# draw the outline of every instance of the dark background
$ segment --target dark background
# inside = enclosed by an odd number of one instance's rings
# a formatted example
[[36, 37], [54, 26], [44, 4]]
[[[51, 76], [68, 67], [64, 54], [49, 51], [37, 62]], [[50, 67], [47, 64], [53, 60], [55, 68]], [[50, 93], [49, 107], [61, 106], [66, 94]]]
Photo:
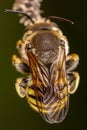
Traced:
[[[80, 63], [77, 69], [78, 72], [80, 73], [81, 79], [79, 87], [77, 91], [74, 95], [71, 95], [70, 102], [70, 108], [67, 117], [62, 123], [58, 124], [54, 124], [52, 125], [47, 123], [41, 118], [39, 114], [33, 111], [29, 106], [25, 99], [21, 99], [17, 94], [15, 90], [15, 86], [14, 86], [16, 78], [21, 76], [22, 75], [18, 74], [12, 66], [11, 61], [12, 54], [13, 54], [17, 53], [16, 46], [16, 44], [17, 40], [21, 39], [23, 33], [24, 27], [18, 22], [19, 18], [17, 15], [11, 14], [1, 13], [0, 16], [0, 129], [5, 130], [5, 129], [12, 130], [34, 130], [38, 129], [43, 130], [50, 130], [54, 129], [63, 130], [77, 129], [81, 130], [83, 129], [87, 129], [87, 73], [87, 44], [87, 19], [86, 0], [60, 0], [62, 1], [56, 0], [43, 0], [42, 7], [44, 11], [44, 16], [54, 15], [59, 16], [65, 17], [69, 19], [72, 19], [75, 23], [76, 24], [72, 25], [60, 22], [57, 21], [57, 23], [63, 31], [64, 33], [68, 38], [70, 45], [70, 53], [75, 53], [79, 54], [80, 58]], [[0, 8], [1, 12], [2, 10], [7, 8], [11, 9], [14, 0], [0, 0]]]

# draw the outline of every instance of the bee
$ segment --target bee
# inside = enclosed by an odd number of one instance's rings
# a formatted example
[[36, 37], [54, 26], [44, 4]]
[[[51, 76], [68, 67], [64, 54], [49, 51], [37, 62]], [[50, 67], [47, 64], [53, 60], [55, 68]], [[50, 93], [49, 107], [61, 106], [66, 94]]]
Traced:
[[[78, 88], [80, 77], [78, 73], [73, 70], [77, 67], [77, 66], [79, 62], [79, 57], [78, 55], [74, 53], [69, 55], [69, 47], [67, 38], [63, 34], [63, 33], [56, 23], [49, 19], [54, 18], [51, 16], [48, 18], [43, 19], [43, 20], [38, 22], [34, 22], [28, 15], [22, 12], [18, 11], [6, 10], [6, 12], [12, 12], [19, 13], [26, 16], [27, 17], [31, 20], [32, 24], [25, 29], [25, 32], [22, 38], [22, 40], [17, 41], [17, 48], [20, 54], [20, 57], [13, 55], [12, 59], [12, 63], [14, 67], [15, 67], [17, 71], [25, 75], [25, 77], [22, 77], [17, 79], [15, 84], [16, 90], [19, 96], [22, 98], [26, 97], [27, 100], [30, 106], [43, 117], [44, 120], [49, 123], [58, 123], [62, 122], [65, 118], [67, 114], [69, 107], [69, 100], [70, 94], [74, 94]], [[64, 21], [70, 22], [69, 20], [62, 18], [55, 17], [61, 20], [66, 20]]]

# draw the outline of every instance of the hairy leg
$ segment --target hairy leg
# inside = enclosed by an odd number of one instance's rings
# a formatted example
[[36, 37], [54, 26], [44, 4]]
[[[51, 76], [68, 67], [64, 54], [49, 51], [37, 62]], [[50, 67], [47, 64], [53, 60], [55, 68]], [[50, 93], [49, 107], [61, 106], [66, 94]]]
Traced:
[[23, 74], [29, 73], [30, 72], [29, 69], [28, 65], [20, 58], [15, 55], [13, 55], [12, 59], [12, 63], [14, 67], [15, 67], [17, 71]]
[[18, 94], [21, 98], [25, 97], [27, 93], [27, 88], [28, 88], [33, 85], [32, 77], [31, 74], [30, 75], [24, 78], [19, 78], [17, 79], [15, 84], [16, 90]]
[[78, 66], [79, 60], [79, 56], [76, 54], [70, 54], [72, 55], [68, 55], [66, 58], [66, 66], [67, 72], [69, 72], [73, 70]]
[[78, 73], [79, 72], [71, 72], [67, 74], [68, 82], [69, 82], [68, 91], [70, 94], [74, 94], [76, 91], [78, 87], [80, 79], [80, 77]]

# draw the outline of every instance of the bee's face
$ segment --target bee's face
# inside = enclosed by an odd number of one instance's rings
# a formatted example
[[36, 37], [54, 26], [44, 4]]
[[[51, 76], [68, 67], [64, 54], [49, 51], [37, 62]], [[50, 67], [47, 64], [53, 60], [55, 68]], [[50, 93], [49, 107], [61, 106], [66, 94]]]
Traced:
[[[28, 48], [30, 52], [31, 49], [32, 51], [42, 62], [47, 63], [53, 62], [55, 60], [58, 53], [59, 46], [61, 46], [65, 47], [65, 42], [67, 41], [63, 41], [66, 39], [62, 39], [63, 37], [63, 35], [59, 28], [54, 24], [52, 23], [41, 23], [39, 24], [33, 25], [28, 31], [26, 34], [29, 34], [30, 32], [30, 36], [28, 35], [26, 35], [26, 39], [30, 39], [30, 43], [28, 42], [27, 46], [27, 50]], [[29, 47], [30, 45], [30, 49]]]

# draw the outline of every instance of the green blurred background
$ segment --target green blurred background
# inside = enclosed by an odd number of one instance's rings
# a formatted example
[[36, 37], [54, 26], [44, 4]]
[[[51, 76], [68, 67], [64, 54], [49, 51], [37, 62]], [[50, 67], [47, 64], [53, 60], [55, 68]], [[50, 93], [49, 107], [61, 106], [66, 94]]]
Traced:
[[[37, 130], [35, 129], [42, 130], [51, 130], [55, 129], [62, 130], [70, 130], [75, 129], [73, 130], [80, 129], [78, 130], [87, 129], [87, 73], [87, 44], [86, 46], [87, 38], [87, 7], [86, 0], [60, 0], [62, 1], [56, 0], [43, 0], [42, 7], [44, 11], [44, 16], [54, 15], [59, 16], [65, 17], [69, 19], [72, 19], [75, 23], [76, 24], [72, 25], [60, 22], [57, 22], [64, 33], [68, 38], [70, 45], [70, 53], [76, 52], [75, 53], [79, 54], [80, 58], [80, 63], [77, 69], [77, 70], [80, 74], [81, 78], [80, 84], [77, 92], [73, 95], [71, 95], [70, 102], [70, 108], [67, 117], [62, 123], [58, 124], [54, 124], [52, 125], [47, 123], [41, 118], [39, 114], [33, 111], [29, 106], [25, 99], [21, 99], [17, 94], [15, 90], [15, 86], [14, 86], [16, 78], [21, 76], [22, 75], [18, 74], [12, 66], [11, 61], [12, 54], [18, 53], [16, 49], [16, 44], [17, 40], [21, 39], [23, 33], [24, 27], [18, 22], [19, 18], [18, 15], [1, 13], [0, 16], [0, 130], [6, 130], [4, 129], [13, 130]], [[0, 0], [0, 10], [7, 9], [5, 8], [11, 9], [14, 0]]]

